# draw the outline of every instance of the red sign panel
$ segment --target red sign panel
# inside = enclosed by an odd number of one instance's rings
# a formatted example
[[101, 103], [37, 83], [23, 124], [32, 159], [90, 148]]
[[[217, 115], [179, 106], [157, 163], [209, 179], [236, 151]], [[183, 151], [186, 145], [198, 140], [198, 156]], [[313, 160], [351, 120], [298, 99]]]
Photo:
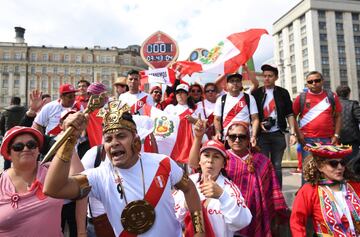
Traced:
[[140, 54], [141, 52], [141, 56], [147, 65], [152, 68], [161, 68], [166, 67], [177, 60], [179, 51], [176, 41], [166, 34], [160, 31], [157, 31], [145, 40], [141, 47]]

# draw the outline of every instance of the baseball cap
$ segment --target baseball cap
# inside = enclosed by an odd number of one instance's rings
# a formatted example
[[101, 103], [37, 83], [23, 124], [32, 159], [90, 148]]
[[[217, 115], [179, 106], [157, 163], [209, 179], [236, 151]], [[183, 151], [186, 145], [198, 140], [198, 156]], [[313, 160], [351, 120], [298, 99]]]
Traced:
[[228, 159], [227, 152], [226, 154], [226, 149], [223, 143], [217, 140], [210, 140], [206, 142], [205, 142], [201, 148], [200, 150], [200, 154], [204, 151], [208, 149], [212, 149], [216, 150], [221, 153], [224, 157], [226, 159]]
[[182, 90], [186, 92], [190, 91], [189, 90], [189, 89], [188, 85], [184, 84], [180, 84], [176, 87], [176, 91]]
[[63, 94], [76, 92], [78, 91], [73, 85], [69, 84], [64, 84], [60, 86], [59, 90], [59, 94], [61, 95]]
[[153, 86], [150, 91], [150, 95], [154, 90], [157, 90], [155, 89], [162, 91], [161, 87], [159, 86]]
[[276, 66], [275, 65], [265, 64], [263, 66], [262, 64], [261, 70], [264, 71], [271, 71], [275, 73], [277, 76], [278, 74], [278, 70]]
[[232, 74], [228, 74], [226, 78], [227, 78], [227, 81], [229, 81], [229, 79], [234, 78], [239, 78], [241, 81], [243, 77], [242, 76], [240, 73], [234, 73]]

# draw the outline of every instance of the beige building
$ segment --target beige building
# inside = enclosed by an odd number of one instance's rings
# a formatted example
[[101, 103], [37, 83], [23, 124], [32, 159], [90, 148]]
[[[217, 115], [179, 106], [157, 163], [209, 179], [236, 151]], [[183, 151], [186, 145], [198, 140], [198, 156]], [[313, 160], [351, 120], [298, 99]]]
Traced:
[[124, 49], [115, 47], [104, 48], [99, 46], [80, 48], [66, 47], [30, 46], [25, 42], [24, 37], [25, 29], [19, 27], [15, 27], [16, 35], [15, 42], [0, 42], [0, 108], [8, 105], [10, 101], [10, 96], [19, 96], [22, 101], [22, 105], [26, 103], [29, 92], [34, 89], [38, 89], [51, 95], [52, 99], [57, 99], [59, 86], [65, 83], [70, 83], [74, 85], [80, 80], [83, 79], [93, 82], [102, 82], [111, 89], [114, 81], [117, 77], [125, 75], [129, 69], [143, 70], [147, 68], [140, 55], [140, 46], [136, 45], [131, 45]]
[[325, 79], [325, 87], [330, 88], [334, 91], [339, 84], [348, 84], [352, 90], [351, 99], [359, 100], [360, 72], [360, 1], [348, 0], [302, 0], [295, 6], [273, 24], [273, 34], [275, 41], [275, 50], [274, 55], [275, 61], [280, 70], [280, 84], [288, 90], [293, 98], [299, 93], [302, 92], [305, 84], [305, 75], [309, 72], [315, 70], [322, 72]]

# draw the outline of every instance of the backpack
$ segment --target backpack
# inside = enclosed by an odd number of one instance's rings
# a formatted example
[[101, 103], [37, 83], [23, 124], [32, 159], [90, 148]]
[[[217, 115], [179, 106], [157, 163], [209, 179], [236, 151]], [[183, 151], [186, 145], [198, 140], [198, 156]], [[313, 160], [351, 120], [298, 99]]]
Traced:
[[[221, 133], [223, 133], [224, 127], [223, 129], [223, 124], [224, 108], [227, 94], [224, 94], [221, 98], [221, 116], [220, 123], [221, 129]], [[249, 112], [250, 121], [251, 123], [250, 107], [250, 96], [246, 93], [244, 93], [245, 99]]]
[[105, 158], [106, 153], [104, 147], [104, 145], [102, 144], [97, 146], [97, 150], [96, 157], [94, 163], [94, 168], [98, 167]]
[[[329, 90], [325, 90], [325, 91], [327, 95], [328, 100], [331, 105], [333, 113], [335, 110], [335, 103], [334, 94], [333, 92]], [[306, 97], [307, 92], [302, 92], [300, 95], [300, 113], [298, 114], [302, 114], [303, 113]]]

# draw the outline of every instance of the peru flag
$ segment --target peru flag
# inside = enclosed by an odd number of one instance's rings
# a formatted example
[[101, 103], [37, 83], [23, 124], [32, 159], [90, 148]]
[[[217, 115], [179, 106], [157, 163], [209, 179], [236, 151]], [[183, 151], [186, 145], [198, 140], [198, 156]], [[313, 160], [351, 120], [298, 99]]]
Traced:
[[175, 81], [175, 72], [173, 69], [169, 68], [157, 68], [155, 69], [150, 69], [148, 70], [140, 71], [141, 79], [141, 83], [144, 84], [148, 83], [151, 84], [165, 84], [171, 86]]
[[252, 56], [257, 48], [260, 39], [263, 34], [269, 34], [265, 29], [251, 29], [244, 32], [236, 33], [229, 35], [225, 40], [221, 41], [212, 49], [206, 57], [202, 56], [197, 62], [185, 61], [180, 61], [175, 63], [174, 67], [179, 68], [181, 75], [190, 75], [195, 72], [205, 72], [218, 74], [222, 75], [224, 74], [233, 73], [238, 70], [240, 66], [246, 63]]

